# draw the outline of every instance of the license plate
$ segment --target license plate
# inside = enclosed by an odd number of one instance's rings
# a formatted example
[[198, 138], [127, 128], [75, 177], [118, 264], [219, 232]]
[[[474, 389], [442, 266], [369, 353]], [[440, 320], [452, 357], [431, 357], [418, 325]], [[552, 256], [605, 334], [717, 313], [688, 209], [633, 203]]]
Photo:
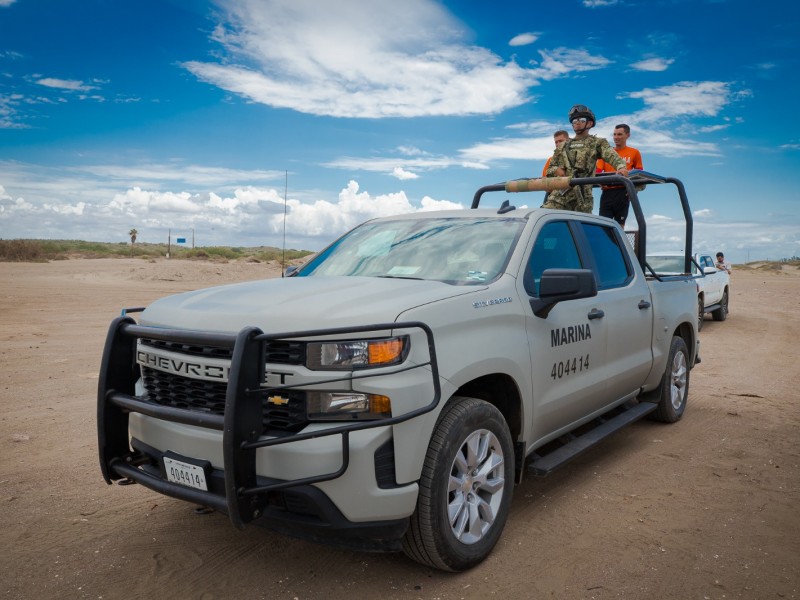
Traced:
[[204, 467], [165, 456], [163, 459], [166, 477], [168, 481], [201, 490], [208, 491]]

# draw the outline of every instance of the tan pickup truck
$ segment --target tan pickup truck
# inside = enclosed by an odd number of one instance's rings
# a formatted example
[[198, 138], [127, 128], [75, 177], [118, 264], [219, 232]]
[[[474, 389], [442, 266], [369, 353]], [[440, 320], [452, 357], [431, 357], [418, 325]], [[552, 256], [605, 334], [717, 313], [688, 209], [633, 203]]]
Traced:
[[[587, 183], [578, 179], [558, 182], [536, 180], [487, 186], [476, 193], [472, 210], [421, 213], [370, 220], [347, 233], [287, 277], [224, 286], [165, 297], [147, 307], [126, 310], [111, 324], [103, 357], [98, 392], [98, 434], [101, 469], [106, 482], [138, 483], [160, 493], [217, 510], [240, 528], [253, 521], [289, 535], [364, 550], [401, 551], [422, 564], [449, 571], [467, 570], [487, 557], [499, 538], [509, 513], [513, 490], [525, 473], [543, 476], [626, 425], [646, 415], [667, 423], [678, 421], [686, 411], [690, 371], [698, 357], [696, 286], [692, 277], [645, 275], [643, 247], [636, 251], [615, 221], [593, 215], [556, 210], [477, 206], [488, 192], [540, 191], [546, 186]], [[644, 221], [631, 180], [615, 176], [630, 192], [640, 226], [639, 245], [644, 247]], [[648, 185], [678, 181], [651, 175]], [[691, 244], [691, 221], [687, 221], [687, 243]], [[679, 199], [688, 208], [681, 185]]]

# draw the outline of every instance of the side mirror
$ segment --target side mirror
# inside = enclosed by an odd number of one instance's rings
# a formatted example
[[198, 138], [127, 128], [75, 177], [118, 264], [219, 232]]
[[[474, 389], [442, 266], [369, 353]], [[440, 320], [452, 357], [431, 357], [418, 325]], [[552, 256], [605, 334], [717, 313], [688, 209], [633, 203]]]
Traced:
[[296, 265], [291, 265], [286, 268], [282, 276], [285, 277], [291, 277], [295, 275], [299, 271], [299, 267], [295, 266]]
[[718, 272], [718, 269], [715, 267], [709, 267], [707, 266], [703, 268], [703, 273], [706, 275], [712, 275]]
[[597, 284], [593, 272], [587, 269], [547, 269], [542, 274], [539, 286], [539, 296], [530, 300], [531, 308], [537, 317], [546, 318], [554, 306], [559, 302], [597, 296]]

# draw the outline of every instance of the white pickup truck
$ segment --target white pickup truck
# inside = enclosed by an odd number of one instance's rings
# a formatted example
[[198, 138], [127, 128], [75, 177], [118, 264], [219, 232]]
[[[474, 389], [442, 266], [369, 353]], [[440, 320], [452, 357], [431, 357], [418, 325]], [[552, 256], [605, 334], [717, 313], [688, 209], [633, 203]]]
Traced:
[[[686, 408], [690, 370], [698, 358], [695, 282], [689, 277], [652, 278], [643, 272], [646, 227], [632, 180], [613, 175], [614, 182], [628, 187], [640, 227], [638, 255], [616, 222], [593, 215], [556, 210], [477, 207], [485, 193], [533, 191], [595, 182], [589, 179], [518, 180], [479, 189], [470, 210], [419, 213], [372, 220], [348, 232], [290, 276], [189, 292], [161, 299], [146, 308], [127, 309], [110, 326], [103, 357], [98, 392], [98, 434], [101, 469], [106, 482], [138, 483], [163, 494], [218, 510], [240, 528], [253, 521], [290, 535], [364, 550], [405, 551], [409, 557], [437, 569], [461, 572], [490, 554], [508, 517], [514, 484], [527, 472], [543, 476], [627, 424], [645, 416], [670, 423], [680, 420]], [[691, 247], [691, 213], [680, 181], [651, 175], [648, 183], [676, 184], [687, 219], [687, 247]], [[129, 315], [143, 310], [138, 323]]]
[[[711, 254], [698, 253], [694, 254], [689, 273], [696, 279], [697, 289], [698, 323], [698, 331], [702, 329], [704, 319], [706, 314], [710, 313], [714, 321], [726, 321], [728, 314], [730, 287], [730, 277], [727, 271], [718, 269]], [[684, 273], [684, 254], [675, 252], [648, 254], [646, 259], [649, 266], [654, 272], [660, 275], [674, 275]]]

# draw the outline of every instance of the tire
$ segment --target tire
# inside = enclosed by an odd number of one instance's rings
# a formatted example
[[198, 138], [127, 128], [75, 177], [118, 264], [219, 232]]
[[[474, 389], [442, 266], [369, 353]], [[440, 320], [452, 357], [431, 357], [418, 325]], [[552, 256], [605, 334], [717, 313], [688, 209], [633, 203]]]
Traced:
[[473, 398], [454, 397], [442, 412], [429, 444], [420, 479], [417, 506], [403, 541], [404, 553], [413, 560], [437, 569], [455, 572], [467, 570], [485, 559], [498, 541], [508, 516], [514, 483], [514, 453], [512, 440], [506, 421], [497, 408], [487, 402]]
[[658, 406], [655, 411], [650, 414], [651, 419], [667, 423], [674, 423], [681, 419], [685, 410], [688, 396], [690, 371], [689, 366], [689, 353], [683, 338], [674, 335], [671, 342], [668, 358], [664, 374], [658, 387], [650, 392], [643, 394], [642, 399], [653, 402], [657, 402]]
[[728, 292], [727, 288], [723, 291], [723, 295], [720, 303], [720, 307], [712, 312], [712, 316], [714, 321], [726, 321], [728, 314], [728, 305], [729, 301]]
[[702, 328], [704, 320], [704, 304], [702, 296], [698, 296], [698, 322], [697, 329], [699, 333]]

